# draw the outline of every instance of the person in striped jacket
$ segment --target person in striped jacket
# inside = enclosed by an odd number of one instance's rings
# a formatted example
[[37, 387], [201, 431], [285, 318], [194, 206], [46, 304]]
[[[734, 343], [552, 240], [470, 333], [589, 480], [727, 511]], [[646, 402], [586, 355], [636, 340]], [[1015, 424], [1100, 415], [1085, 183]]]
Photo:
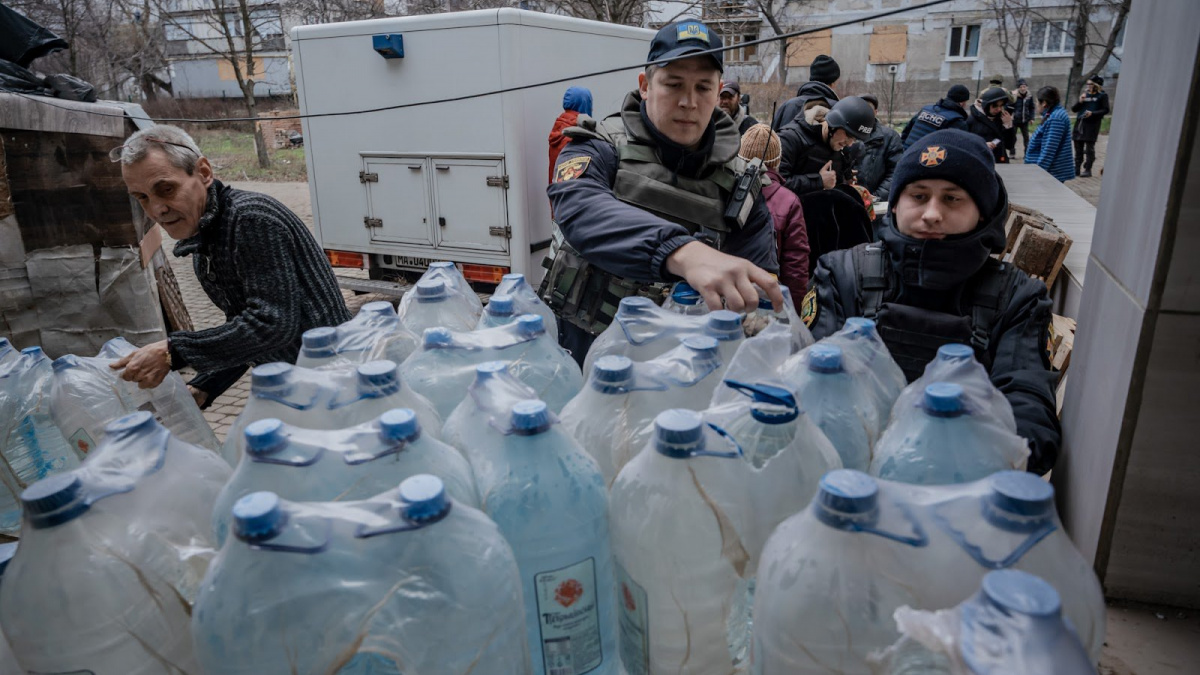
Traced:
[[1037, 164], [1061, 182], [1075, 178], [1075, 168], [1073, 156], [1070, 117], [1061, 104], [1061, 96], [1056, 87], [1044, 86], [1037, 93], [1037, 99], [1041, 107], [1042, 120], [1032, 137], [1026, 149], [1024, 160], [1025, 164]]

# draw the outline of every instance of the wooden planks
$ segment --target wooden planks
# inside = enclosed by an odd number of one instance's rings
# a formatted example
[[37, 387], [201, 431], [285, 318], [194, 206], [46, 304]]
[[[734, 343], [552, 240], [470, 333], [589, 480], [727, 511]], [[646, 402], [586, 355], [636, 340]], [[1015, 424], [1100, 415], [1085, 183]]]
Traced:
[[1045, 283], [1048, 289], [1053, 288], [1072, 245], [1072, 239], [1041, 212], [1018, 205], [1012, 205], [1006, 227], [1007, 244], [1003, 259]]

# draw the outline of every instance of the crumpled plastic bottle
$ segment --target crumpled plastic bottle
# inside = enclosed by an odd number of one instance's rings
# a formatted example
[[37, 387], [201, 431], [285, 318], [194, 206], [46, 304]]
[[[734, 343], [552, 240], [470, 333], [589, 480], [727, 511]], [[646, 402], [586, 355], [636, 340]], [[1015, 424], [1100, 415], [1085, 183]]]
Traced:
[[422, 473], [369, 500], [334, 503], [291, 503], [268, 491], [243, 496], [233, 507], [233, 531], [210, 569], [197, 600], [192, 627], [201, 672], [210, 675], [257, 675], [267, 673], [338, 673], [342, 675], [418, 674], [461, 675], [478, 672], [481, 664], [497, 675], [527, 675], [530, 671], [519, 576], [512, 551], [488, 516], [447, 496], [441, 479]]
[[477, 508], [479, 503], [470, 466], [457, 450], [424, 433], [414, 412], [409, 409], [392, 409], [370, 422], [336, 430], [314, 430], [285, 424], [277, 419], [259, 420], [248, 425], [244, 432], [246, 453], [218, 498], [213, 513], [213, 527], [219, 544], [226, 539], [232, 505], [243, 496], [255, 491], [269, 491], [289, 500], [323, 502], [355, 501], [370, 498], [414, 475], [433, 474], [441, 478], [453, 500]]
[[502, 423], [503, 443], [478, 459], [477, 476], [483, 510], [493, 519], [515, 552], [524, 590], [525, 617], [535, 675], [555, 675], [562, 672], [584, 672], [606, 675], [618, 675], [614, 581], [609, 536], [607, 491], [598, 466], [558, 424], [544, 401], [528, 400], [516, 403]]
[[923, 399], [917, 407], [909, 410], [897, 410], [892, 421], [874, 448], [870, 474], [890, 480], [921, 485], [965, 483], [984, 478], [998, 471], [1013, 469], [1024, 471], [1030, 452], [1027, 441], [1007, 428], [1002, 421], [989, 414], [990, 410], [975, 408], [959, 384], [935, 382], [926, 386]]
[[919, 565], [916, 551], [928, 545], [928, 535], [902, 494], [861, 472], [837, 469], [825, 476], [811, 505], [779, 526], [768, 540], [760, 561], [755, 595], [752, 674], [822, 675], [833, 672], [849, 675], [868, 675], [867, 655], [894, 643], [899, 636], [890, 615], [901, 606], [918, 606]]
[[39, 347], [28, 347], [0, 368], [0, 453], [4, 460], [0, 469], [3, 486], [0, 490], [0, 533], [14, 536], [20, 528], [21, 515], [19, 495], [25, 487], [52, 475], [78, 467], [79, 459], [51, 418], [51, 390], [53, 376], [51, 362]]
[[744, 642], [748, 627], [742, 615], [734, 611], [737, 600], [745, 594], [745, 572], [750, 560], [740, 529], [747, 520], [745, 497], [749, 468], [736, 444], [704, 423], [699, 412], [670, 409], [656, 417], [654, 438], [619, 474], [610, 493], [610, 516], [619, 595], [619, 622], [622, 663], [627, 673], [677, 673], [688, 675], [731, 672], [736, 667], [742, 668], [736, 646]]
[[1015, 570], [993, 571], [983, 578], [981, 590], [957, 607], [930, 612], [903, 607], [895, 611], [896, 623], [903, 636], [899, 642], [871, 659], [874, 672], [884, 675], [1093, 675], [1098, 671], [1072, 628], [1063, 620], [1061, 596], [1054, 587], [1039, 577]]
[[428, 399], [442, 416], [448, 416], [464, 397], [468, 387], [475, 377], [477, 364], [496, 360], [507, 361], [511, 372], [537, 392], [539, 398], [557, 412], [582, 388], [583, 380], [578, 366], [568, 353], [546, 334], [542, 316], [527, 313], [508, 325], [469, 332], [448, 330], [441, 327], [424, 332], [422, 347], [401, 365], [407, 383]]

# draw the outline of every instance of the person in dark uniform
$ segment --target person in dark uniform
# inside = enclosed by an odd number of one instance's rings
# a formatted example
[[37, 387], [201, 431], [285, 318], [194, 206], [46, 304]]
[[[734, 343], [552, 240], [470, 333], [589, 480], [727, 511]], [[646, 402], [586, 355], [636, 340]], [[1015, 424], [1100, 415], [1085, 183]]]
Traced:
[[717, 109], [723, 63], [722, 52], [700, 53], [721, 47], [720, 36], [698, 21], [685, 21], [666, 25], [653, 37], [645, 71], [638, 76], [638, 89], [626, 96], [621, 111], [600, 121], [582, 115], [578, 125], [563, 132], [572, 139], [559, 156], [555, 176], [547, 191], [555, 218], [556, 230], [540, 294], [560, 319], [560, 342], [581, 363], [594, 337], [611, 322], [621, 298], [640, 294], [661, 301], [669, 284], [682, 278], [700, 293], [710, 308], [740, 311], [757, 305], [760, 287], [781, 310], [784, 298], [772, 273], [778, 269], [773, 223], [761, 192], [761, 181], [738, 156], [741, 136], [729, 116]]
[[1008, 200], [1002, 181], [996, 174], [991, 152], [980, 138], [961, 130], [942, 130], [928, 135], [903, 155], [895, 173], [889, 211], [876, 230], [880, 241], [826, 254], [818, 261], [814, 278], [801, 306], [801, 316], [818, 339], [838, 331], [848, 317], [864, 316], [876, 320], [880, 335], [910, 381], [919, 377], [940, 346], [949, 343], [969, 344], [1013, 409], [1019, 433], [1031, 443], [1030, 471], [1043, 474], [1053, 468], [1061, 442], [1061, 430], [1055, 410], [1054, 377], [1045, 351], [1052, 308], [1046, 286], [1019, 270], [990, 256], [1005, 249]]
[[810, 107], [817, 104], [830, 109], [840, 99], [834, 88], [840, 78], [840, 66], [831, 56], [820, 54], [810, 63], [809, 81], [798, 87], [796, 96], [784, 102], [777, 111], [773, 119], [772, 128], [777, 130], [801, 116]]
[[920, 141], [923, 136], [938, 130], [952, 128], [967, 129], [967, 103], [970, 99], [970, 92], [964, 85], [954, 84], [948, 91], [946, 97], [936, 103], [923, 107], [907, 124], [900, 134], [906, 150]]
[[[1014, 103], [1013, 120], [1015, 128], [1020, 131], [1023, 145], [1023, 153], [1028, 146], [1030, 140], [1029, 125], [1034, 119], [1036, 112], [1035, 99], [1025, 79], [1018, 79], [1018, 87], [1014, 92]], [[1008, 149], [1015, 158], [1015, 134]]]
[[848, 97], [835, 103], [831, 109], [820, 106], [812, 106], [800, 117], [787, 124], [778, 132], [782, 149], [782, 160], [779, 172], [785, 180], [787, 187], [799, 196], [818, 191], [831, 189], [841, 183], [851, 183], [854, 179], [853, 168], [859, 155], [846, 151], [858, 141], [866, 140], [873, 133], [876, 123], [874, 108], [860, 97]]
[[968, 131], [982, 138], [991, 151], [996, 163], [1009, 163], [1008, 148], [1010, 141], [1015, 142], [1016, 131], [1013, 125], [1012, 116], [1005, 108], [1010, 100], [1007, 92], [998, 86], [985, 91], [969, 112]]
[[720, 108], [728, 114], [737, 127], [739, 134], [744, 135], [749, 128], [759, 123], [757, 119], [751, 116], [742, 105], [741, 100], [742, 96], [739, 84], [735, 82], [724, 82], [720, 90], [719, 103]]
[[1091, 170], [1095, 161], [1095, 144], [1099, 135], [1102, 118], [1110, 113], [1109, 96], [1103, 89], [1103, 77], [1096, 75], [1087, 81], [1085, 90], [1081, 95], [1078, 102], [1073, 105], [1071, 110], [1077, 114], [1072, 137], [1074, 148], [1075, 172], [1077, 177], [1092, 177]]

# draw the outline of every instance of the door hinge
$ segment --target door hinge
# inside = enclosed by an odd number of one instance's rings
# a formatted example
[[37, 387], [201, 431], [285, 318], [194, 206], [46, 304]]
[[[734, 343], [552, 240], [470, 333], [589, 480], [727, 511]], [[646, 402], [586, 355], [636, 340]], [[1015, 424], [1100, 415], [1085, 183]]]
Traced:
[[486, 179], [487, 186], [494, 187], [500, 187], [504, 189], [509, 189], [509, 175], [501, 175], [499, 176], [488, 176]]
[[489, 229], [489, 235], [494, 236], [500, 236], [508, 239], [512, 239], [512, 230], [511, 226], [491, 226]]
[[360, 183], [379, 182], [378, 173], [369, 173], [361, 170], [358, 174]]
[[364, 217], [363, 221], [365, 227], [370, 228], [377, 228], [382, 227], [383, 221], [378, 218]]

